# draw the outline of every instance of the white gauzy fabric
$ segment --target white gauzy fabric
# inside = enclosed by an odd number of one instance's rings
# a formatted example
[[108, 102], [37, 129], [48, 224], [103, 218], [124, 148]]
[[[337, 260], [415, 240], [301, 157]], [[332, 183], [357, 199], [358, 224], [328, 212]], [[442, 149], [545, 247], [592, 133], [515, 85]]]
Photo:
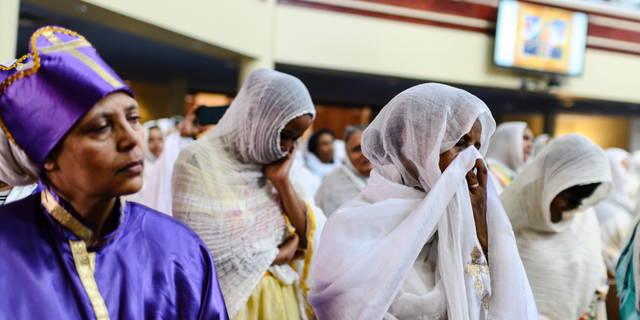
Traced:
[[[253, 290], [270, 267], [279, 251], [278, 247], [289, 234], [279, 195], [263, 173], [264, 165], [282, 158], [287, 154], [280, 149], [280, 133], [288, 122], [305, 114], [315, 116], [315, 110], [306, 88], [297, 78], [274, 71], [259, 69], [251, 73], [218, 125], [203, 137], [183, 149], [176, 163], [173, 174], [173, 214], [192, 228], [204, 241], [213, 256], [221, 289], [231, 318], [246, 304]], [[319, 237], [325, 220], [322, 210], [313, 206], [313, 197], [305, 187], [305, 175], [295, 160], [291, 172], [291, 180], [298, 195], [310, 205], [307, 219], [309, 246], [305, 260], [295, 262], [301, 283], [297, 286], [299, 301], [304, 309], [304, 288], [310, 287], [312, 276], [309, 268], [310, 260], [315, 254]], [[291, 266], [282, 266], [273, 270], [274, 275], [291, 273], [280, 269]], [[286, 276], [284, 284], [296, 278]], [[300, 313], [306, 318], [306, 310]]]
[[533, 144], [533, 155], [534, 157], [541, 153], [542, 149], [544, 149], [547, 145], [552, 137], [551, 135], [547, 134], [541, 134], [535, 138]]
[[[600, 238], [594, 235], [599, 234], [599, 227], [595, 212], [591, 207], [608, 196], [611, 189], [611, 175], [607, 159], [601, 148], [583, 136], [575, 134], [569, 134], [556, 139], [549, 144], [520, 174], [509, 186], [500, 197], [513, 227], [522, 261], [526, 270], [541, 318], [557, 320], [580, 319], [588, 310], [596, 290], [606, 278]], [[592, 183], [602, 183], [591, 196], [583, 200], [581, 206], [572, 212], [564, 212], [562, 221], [555, 223], [551, 222], [550, 213], [550, 204], [559, 193], [573, 186]]]
[[[320, 319], [443, 319], [537, 319], [535, 307], [510, 225], [494, 189], [489, 187], [487, 215], [490, 267], [479, 249], [468, 188], [465, 175], [486, 150], [488, 140], [495, 128], [495, 123], [486, 105], [476, 97], [462, 90], [439, 84], [424, 84], [406, 90], [389, 102], [363, 134], [362, 147], [365, 155], [376, 167], [360, 195], [337, 210], [328, 221], [323, 232], [317, 258], [313, 265], [315, 281], [308, 298]], [[439, 168], [439, 155], [454, 146], [472, 127], [477, 118], [482, 126], [481, 149], [470, 148], [459, 155], [442, 174]]]
[[[594, 206], [600, 224], [603, 249], [603, 254], [609, 271], [614, 274], [621, 252], [626, 244], [623, 241], [630, 227], [633, 219], [634, 207], [634, 203], [629, 196], [627, 186], [630, 175], [629, 171], [633, 171], [633, 163], [631, 160], [631, 154], [621, 149], [615, 148], [610, 148], [605, 151], [608, 158], [612, 175], [613, 189], [608, 198]], [[628, 161], [631, 170], [627, 170], [623, 164], [624, 159]]]

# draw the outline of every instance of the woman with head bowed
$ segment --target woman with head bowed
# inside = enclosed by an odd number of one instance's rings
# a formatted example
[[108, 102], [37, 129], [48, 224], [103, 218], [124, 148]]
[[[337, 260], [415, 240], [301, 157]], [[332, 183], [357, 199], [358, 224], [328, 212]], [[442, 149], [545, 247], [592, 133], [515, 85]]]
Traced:
[[0, 208], [0, 313], [2, 319], [136, 319], [151, 318], [174, 319], [228, 319], [217, 280], [213, 261], [205, 246], [195, 233], [178, 221], [138, 204], [127, 202], [123, 196], [137, 192], [142, 186], [144, 151], [143, 130], [138, 121], [139, 108], [130, 90], [102, 59], [87, 40], [73, 31], [58, 27], [45, 27], [35, 31], [30, 40], [30, 53], [11, 66], [0, 70], [0, 109], [1, 113], [0, 148], [0, 179], [14, 185], [27, 185], [39, 181], [43, 191]]
[[172, 179], [173, 191], [173, 214], [196, 231], [207, 245], [217, 266], [218, 276], [230, 315], [233, 319], [262, 320], [311, 319], [313, 312], [306, 302], [306, 295], [311, 280], [310, 263], [317, 248], [317, 241], [325, 219], [322, 211], [314, 206], [313, 195], [309, 193], [298, 163], [294, 161], [297, 141], [311, 124], [315, 114], [315, 110], [306, 87], [294, 76], [259, 68], [251, 73], [219, 123], [203, 137], [184, 148], [176, 161]]
[[346, 155], [345, 164], [331, 171], [325, 178], [321, 184], [315, 196], [316, 204], [323, 209], [323, 211], [327, 217], [343, 204], [357, 196], [366, 185], [371, 171], [374, 167], [372, 163], [363, 155], [361, 145], [361, 137], [366, 127], [365, 125], [347, 127], [345, 134], [345, 143]]
[[487, 161], [492, 179], [499, 195], [505, 189], [533, 157], [533, 132], [528, 127], [526, 122], [505, 122], [498, 126], [495, 133], [490, 140], [486, 156]]
[[593, 206], [608, 196], [611, 189], [611, 176], [606, 155], [600, 147], [583, 136], [576, 134], [570, 134], [555, 139], [525, 168], [500, 196], [513, 227], [518, 247], [535, 299], [541, 319], [559, 320], [606, 319], [605, 300], [608, 290], [605, 264], [602, 255], [599, 225]]
[[308, 299], [321, 319], [537, 319], [536, 309], [509, 222], [490, 180], [482, 157], [495, 127], [495, 123], [488, 108], [481, 100], [465, 91], [440, 84], [424, 84], [405, 90], [388, 103], [364, 132], [362, 138], [363, 153], [376, 167], [372, 171], [367, 185], [356, 199], [349, 201], [332, 214], [323, 231], [317, 257], [313, 265], [314, 283]]

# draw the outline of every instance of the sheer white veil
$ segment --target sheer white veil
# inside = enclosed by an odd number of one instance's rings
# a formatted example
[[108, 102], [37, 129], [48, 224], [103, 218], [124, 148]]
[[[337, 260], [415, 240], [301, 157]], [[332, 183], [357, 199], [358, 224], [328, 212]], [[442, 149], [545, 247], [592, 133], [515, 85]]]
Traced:
[[[532, 319], [537, 318], [524, 270], [518, 256], [514, 237], [493, 185], [489, 182], [487, 221], [489, 228], [489, 245], [491, 276], [490, 284], [483, 289], [464, 273], [465, 265], [472, 263], [470, 253], [478, 243], [465, 175], [486, 150], [488, 141], [495, 128], [495, 123], [488, 108], [481, 100], [465, 91], [440, 84], [423, 84], [405, 90], [388, 103], [362, 135], [362, 147], [365, 155], [375, 166], [368, 183], [357, 198], [340, 207], [326, 223], [317, 258], [313, 265], [314, 284], [308, 298], [320, 319], [381, 319], [386, 313], [425, 244], [438, 232], [438, 253], [437, 268], [444, 292], [431, 300], [446, 300], [441, 303], [433, 301], [427, 303], [417, 298], [411, 303], [417, 319], [432, 311], [426, 305], [446, 305], [449, 319], [478, 319], [486, 306], [491, 319]], [[482, 125], [481, 145], [480, 152], [472, 147], [459, 154], [443, 173], [439, 168], [439, 155], [454, 146], [471, 128], [477, 119]]]

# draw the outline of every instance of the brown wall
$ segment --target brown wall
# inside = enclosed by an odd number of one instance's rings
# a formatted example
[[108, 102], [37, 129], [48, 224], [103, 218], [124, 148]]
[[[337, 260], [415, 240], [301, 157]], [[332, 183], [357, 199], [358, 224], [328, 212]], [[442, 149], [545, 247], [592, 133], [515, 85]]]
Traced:
[[351, 125], [368, 124], [371, 111], [369, 108], [350, 108], [331, 106], [326, 106], [316, 105], [316, 117], [313, 123], [313, 130], [325, 129], [329, 129], [333, 131], [338, 139], [342, 139], [343, 138], [346, 127]]

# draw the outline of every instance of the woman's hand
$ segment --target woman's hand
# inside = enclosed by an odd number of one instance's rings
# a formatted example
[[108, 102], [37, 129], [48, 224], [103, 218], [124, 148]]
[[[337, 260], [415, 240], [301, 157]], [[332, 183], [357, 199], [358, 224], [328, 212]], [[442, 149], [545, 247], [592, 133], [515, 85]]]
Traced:
[[488, 170], [482, 159], [477, 159], [474, 168], [477, 172], [477, 176], [473, 169], [467, 173], [466, 178], [468, 184], [476, 229], [477, 236], [483, 251], [485, 255], [488, 255], [488, 229], [486, 221], [487, 201], [487, 188]]
[[306, 229], [307, 231], [306, 219], [307, 207], [297, 194], [289, 178], [289, 174], [295, 157], [295, 152], [297, 148], [297, 144], [293, 144], [291, 149], [284, 158], [265, 166], [264, 171], [265, 176], [273, 185], [280, 196], [284, 212], [289, 218], [293, 226], [296, 230], [296, 233], [299, 238], [299, 244], [300, 248], [307, 249], [307, 242]]
[[293, 236], [289, 237], [279, 248], [279, 252], [272, 264], [277, 265], [289, 264], [294, 258], [299, 244], [299, 239], [298, 235], [294, 233]]
[[265, 177], [278, 189], [285, 183], [289, 180], [289, 175], [295, 155], [295, 152], [297, 148], [297, 144], [294, 143], [292, 148], [289, 151], [285, 157], [265, 166], [264, 171]]

